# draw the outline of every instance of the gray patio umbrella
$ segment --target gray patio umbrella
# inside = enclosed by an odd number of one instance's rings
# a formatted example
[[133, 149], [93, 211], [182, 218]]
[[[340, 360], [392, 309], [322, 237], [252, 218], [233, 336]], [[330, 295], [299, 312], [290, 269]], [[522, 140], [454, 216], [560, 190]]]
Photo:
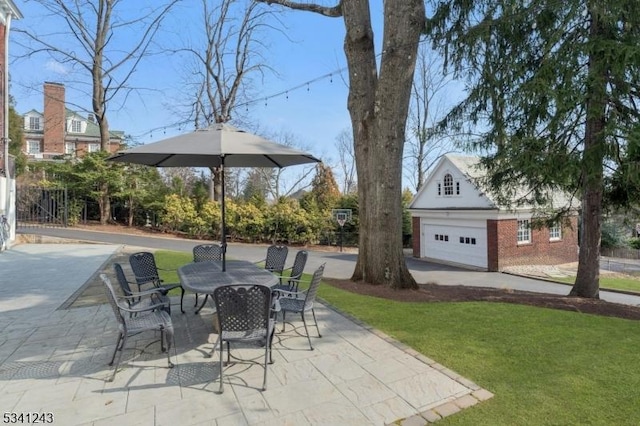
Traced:
[[107, 159], [111, 161], [140, 164], [158, 167], [197, 167], [220, 168], [221, 172], [222, 193], [221, 200], [223, 261], [222, 266], [224, 272], [226, 265], [226, 233], [225, 212], [224, 167], [275, 167], [280, 168], [293, 165], [321, 162], [311, 154], [276, 143], [226, 124], [215, 124], [208, 128], [196, 130], [190, 133], [168, 138], [154, 143], [143, 145], [120, 152]]

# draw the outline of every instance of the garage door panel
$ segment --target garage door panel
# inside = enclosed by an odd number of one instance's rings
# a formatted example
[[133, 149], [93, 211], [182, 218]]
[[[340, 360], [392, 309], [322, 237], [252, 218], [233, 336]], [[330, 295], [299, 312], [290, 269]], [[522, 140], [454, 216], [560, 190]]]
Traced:
[[487, 243], [486, 228], [455, 226], [448, 226], [423, 224], [423, 256], [434, 259], [485, 268], [487, 267]]

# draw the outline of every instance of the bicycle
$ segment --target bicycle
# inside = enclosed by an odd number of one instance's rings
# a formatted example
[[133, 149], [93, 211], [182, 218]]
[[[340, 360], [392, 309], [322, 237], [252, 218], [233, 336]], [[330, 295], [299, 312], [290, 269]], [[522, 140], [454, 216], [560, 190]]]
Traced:
[[9, 223], [6, 215], [0, 215], [0, 253], [8, 248], [10, 229]]

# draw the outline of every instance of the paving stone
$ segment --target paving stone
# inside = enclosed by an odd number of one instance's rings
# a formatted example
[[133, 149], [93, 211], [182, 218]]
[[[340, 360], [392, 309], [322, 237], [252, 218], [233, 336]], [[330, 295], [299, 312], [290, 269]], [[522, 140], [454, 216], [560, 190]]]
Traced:
[[434, 423], [439, 420], [443, 417], [433, 410], [428, 410], [421, 413], [420, 413], [422, 417], [426, 419], [429, 423]]
[[455, 400], [454, 403], [462, 409], [464, 409], [475, 405], [480, 401], [474, 397], [470, 395], [466, 395], [462, 397]]
[[[274, 341], [274, 364], [268, 367], [268, 389], [261, 393], [263, 368], [239, 363], [225, 366], [225, 393], [218, 394], [219, 359], [207, 357], [217, 336], [211, 332], [213, 314], [205, 309], [200, 315], [172, 313], [177, 337], [170, 357], [177, 367], [166, 369], [166, 357], [158, 351], [157, 337], [150, 333], [129, 339], [114, 381], [108, 382], [113, 370], [108, 364], [117, 338], [117, 325], [103, 292], [98, 273], [112, 274], [114, 261], [128, 263], [128, 255], [140, 248], [124, 247], [85, 250], [92, 262], [84, 264], [81, 250], [66, 258], [69, 247], [36, 247], [29, 255], [30, 247], [22, 247], [20, 252], [8, 252], [0, 257], [0, 265], [25, 280], [23, 290], [34, 291], [45, 282], [56, 290], [47, 294], [48, 301], [30, 297], [20, 301], [21, 310], [12, 299], [0, 305], [0, 399], [13, 410], [28, 411], [56, 410], [56, 423], [72, 425], [133, 424], [271, 425], [328, 424], [368, 425], [397, 424], [420, 426], [461, 409], [459, 408], [493, 396], [443, 366], [364, 324], [321, 304], [315, 307], [324, 338], [314, 338], [315, 351], [309, 351], [306, 339], [290, 327]], [[260, 359], [263, 350], [231, 348], [234, 355]], [[54, 273], [42, 265], [43, 260], [52, 262]], [[40, 262], [38, 268], [14, 262]], [[297, 331], [303, 326], [300, 320], [291, 319]], [[180, 300], [174, 297], [171, 301], [176, 307]], [[76, 273], [74, 264], [83, 265]], [[0, 291], [8, 293], [0, 282]], [[462, 396], [473, 391], [473, 397]]]
[[489, 399], [493, 397], [495, 395], [494, 394], [484, 389], [480, 389], [473, 392], [472, 395], [480, 401], [484, 401]]
[[402, 426], [424, 426], [427, 422], [424, 418], [418, 415], [414, 415], [401, 421], [400, 424]]
[[460, 411], [461, 409], [456, 404], [452, 402], [449, 402], [442, 405], [438, 406], [433, 409], [434, 411], [443, 417], [447, 417], [448, 416], [456, 413]]

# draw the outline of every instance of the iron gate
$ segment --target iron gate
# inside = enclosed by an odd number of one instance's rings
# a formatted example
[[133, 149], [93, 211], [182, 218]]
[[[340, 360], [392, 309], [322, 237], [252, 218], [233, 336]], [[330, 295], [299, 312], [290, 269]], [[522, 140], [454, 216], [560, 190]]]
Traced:
[[16, 189], [16, 225], [20, 227], [49, 226], [55, 226], [66, 227], [68, 223], [68, 200], [67, 189], [54, 189], [31, 186], [18, 186]]

